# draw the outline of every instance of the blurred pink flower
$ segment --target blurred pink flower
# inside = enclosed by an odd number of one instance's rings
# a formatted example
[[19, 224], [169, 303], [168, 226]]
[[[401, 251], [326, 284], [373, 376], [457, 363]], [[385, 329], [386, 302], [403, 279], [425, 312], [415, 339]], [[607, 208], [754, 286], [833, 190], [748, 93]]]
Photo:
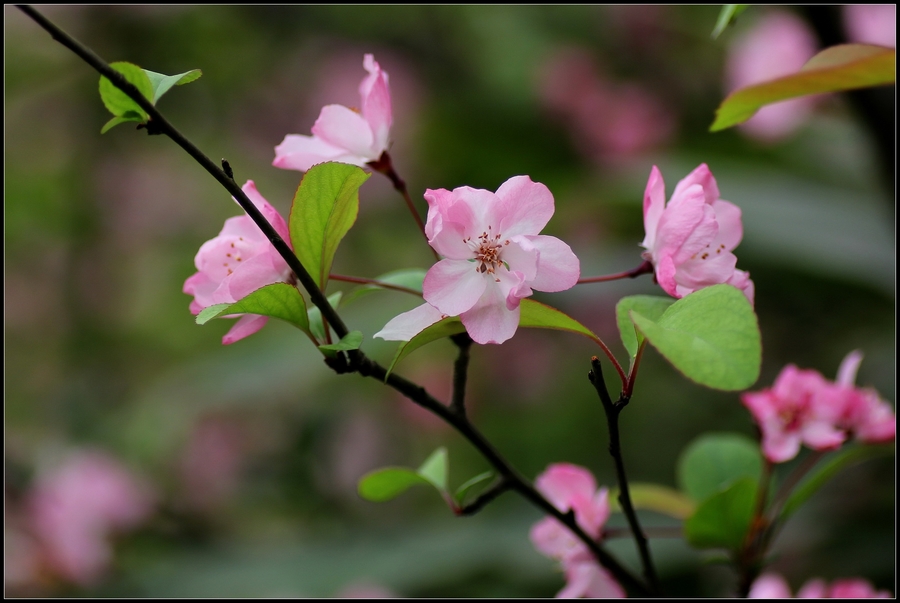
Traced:
[[545, 185], [533, 182], [527, 175], [508, 179], [494, 194], [487, 190], [462, 187], [449, 191], [445, 189], [427, 190], [425, 194], [429, 209], [425, 232], [432, 247], [444, 257], [426, 273], [423, 289], [426, 304], [394, 318], [375, 336], [390, 340], [407, 340], [445, 316], [458, 316], [474, 341], [481, 344], [504, 342], [514, 335], [518, 327], [520, 300], [533, 294], [533, 289], [551, 292], [566, 290], [575, 285], [580, 273], [579, 260], [567, 245], [557, 238], [539, 234], [554, 213], [554, 198]]
[[109, 539], [114, 533], [136, 528], [152, 513], [154, 498], [147, 484], [135, 476], [108, 454], [96, 451], [81, 451], [70, 456], [61, 467], [38, 478], [30, 495], [30, 523], [41, 544], [49, 566], [62, 578], [84, 586], [97, 583], [111, 562], [112, 551]]
[[874, 5], [860, 4], [858, 5], [846, 5], [842, 7], [844, 15], [844, 24], [848, 39], [852, 42], [879, 45], [889, 47], [896, 47], [896, 4], [880, 4]]
[[[183, 293], [195, 296], [190, 305], [190, 312], [196, 315], [206, 307], [221, 303], [234, 303], [259, 288], [277, 282], [291, 282], [293, 275], [290, 269], [266, 237], [247, 214], [227, 219], [219, 235], [203, 244], [195, 257], [195, 265], [198, 271], [184, 282]], [[248, 179], [242, 189], [287, 244], [291, 245], [288, 226], [277, 210], [268, 203], [257, 190], [253, 181]], [[254, 314], [244, 314], [221, 340], [225, 346], [255, 333], [266, 324], [268, 317]]]
[[589, 53], [580, 49], [571, 49], [560, 52], [541, 65], [538, 81], [538, 92], [544, 106], [562, 120], [577, 143], [587, 155], [602, 162], [617, 160], [659, 147], [670, 139], [675, 130], [675, 118], [662, 102], [639, 84], [615, 82], [604, 76]]
[[[815, 36], [803, 19], [788, 11], [773, 9], [762, 14], [752, 27], [736, 36], [728, 51], [725, 79], [728, 88], [727, 92], [797, 72], [816, 53], [817, 45]], [[765, 106], [740, 127], [746, 134], [764, 141], [776, 141], [792, 133], [808, 116], [815, 101], [813, 97], [806, 96]]]
[[702, 164], [677, 184], [667, 206], [665, 200], [665, 186], [661, 173], [655, 165], [652, 169], [645, 191], [643, 206], [645, 233], [643, 258], [653, 264], [657, 281], [665, 291], [676, 298], [680, 298], [702, 288], [717, 284], [729, 284], [741, 289], [752, 304], [754, 297], [754, 286], [747, 272], [735, 269], [737, 259], [732, 252], [741, 241], [743, 233], [740, 208], [720, 198], [716, 181], [706, 164]]
[[[836, 579], [830, 587], [821, 579], [813, 579], [807, 582], [797, 593], [797, 598], [892, 598], [891, 594], [884, 590], [878, 591], [866, 580], [860, 578]], [[767, 573], [758, 577], [751, 587], [747, 598], [759, 599], [766, 598], [792, 598], [790, 587], [783, 577], [774, 573]]]
[[391, 99], [388, 84], [388, 74], [382, 70], [371, 54], [365, 54], [363, 66], [369, 73], [360, 84], [361, 111], [334, 104], [323, 107], [312, 129], [313, 136], [288, 134], [275, 149], [276, 155], [273, 165], [280, 168], [306, 171], [313, 165], [328, 161], [335, 161], [364, 167], [367, 163], [378, 159], [388, 147], [392, 116]]
[[383, 586], [377, 584], [364, 582], [358, 582], [344, 587], [334, 596], [337, 598], [366, 598], [370, 599], [377, 598], [398, 598], [398, 595], [391, 590]]
[[227, 501], [237, 489], [245, 450], [244, 435], [239, 425], [217, 418], [203, 420], [195, 426], [181, 460], [180, 471], [188, 504], [199, 510], [209, 510]]
[[[605, 569], [599, 566], [586, 546], [555, 518], [547, 517], [533, 526], [529, 536], [536, 549], [544, 555], [561, 561], [566, 574], [567, 586], [556, 596], [565, 598], [576, 597], [624, 597], [625, 593]], [[601, 539], [602, 529], [609, 516], [608, 490], [604, 488], [597, 489], [596, 482], [591, 472], [582, 467], [564, 463], [550, 465], [535, 481], [535, 487], [557, 509], [564, 512], [572, 510], [578, 525], [589, 535], [595, 539]]]
[[895, 435], [895, 417], [890, 405], [880, 399], [874, 390], [861, 390], [853, 386], [857, 369], [862, 357], [858, 351], [853, 351], [845, 358], [839, 370], [837, 383], [828, 381], [818, 371], [798, 369], [795, 365], [787, 365], [777, 378], [772, 388], [757, 392], [746, 392], [740, 397], [759, 425], [763, 436], [762, 449], [767, 459], [776, 464], [796, 457], [802, 443], [815, 450], [827, 450], [839, 447], [851, 432], [863, 443], [875, 443], [892, 440]]

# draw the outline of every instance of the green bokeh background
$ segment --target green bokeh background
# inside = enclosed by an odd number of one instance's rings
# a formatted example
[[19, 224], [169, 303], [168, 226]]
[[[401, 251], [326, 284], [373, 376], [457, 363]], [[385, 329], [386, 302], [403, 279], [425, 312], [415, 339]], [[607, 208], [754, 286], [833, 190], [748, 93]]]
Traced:
[[[404, 408], [407, 403], [375, 381], [333, 375], [302, 333], [276, 320], [251, 338], [223, 347], [228, 320], [195, 326], [181, 284], [194, 272], [193, 255], [238, 210], [221, 187], [169, 140], [122, 126], [100, 136], [108, 116], [97, 95], [98, 75], [16, 9], [5, 8], [5, 443], [7, 516], [17, 508], [38, 469], [79, 446], [106, 449], [152, 480], [160, 493], [159, 511], [142, 530], [117, 540], [114, 566], [101, 586], [86, 590], [54, 584], [24, 594], [127, 596], [334, 596], [350, 584], [378, 584], [402, 596], [552, 596], [562, 587], [562, 575], [528, 543], [528, 529], [541, 515], [520, 498], [507, 493], [474, 518], [456, 518], [425, 488], [377, 506], [357, 498], [355, 480], [369, 469], [392, 464], [418, 466], [439, 444], [448, 446], [454, 487], [488, 466], [458, 435]], [[273, 148], [288, 133], [308, 133], [322, 104], [356, 104], [364, 52], [372, 52], [390, 76], [394, 102], [394, 163], [421, 208], [424, 189], [469, 186], [494, 190], [512, 175], [527, 174], [553, 191], [557, 212], [545, 232], [565, 239], [581, 259], [583, 276], [623, 271], [640, 264], [641, 199], [651, 165], [659, 165], [669, 188], [702, 161], [710, 165], [724, 197], [742, 207], [745, 231], [737, 266], [752, 273], [763, 340], [763, 370], [756, 388], [767, 387], [787, 362], [833, 377], [844, 354], [859, 347], [866, 355], [857, 380], [895, 403], [895, 293], [894, 190], [886, 186], [869, 133], [842, 97], [827, 98], [799, 133], [776, 145], [762, 145], [735, 131], [706, 132], [721, 97], [725, 51], [734, 30], [711, 42], [718, 7], [548, 7], [530, 6], [98, 7], [60, 6], [39, 9], [108, 61], [125, 60], [164, 74], [203, 69], [200, 81], [171, 90], [159, 105], [170, 121], [212, 158], [227, 157], [240, 184], [249, 178], [285, 216], [301, 174], [272, 168]], [[469, 395], [473, 420], [522, 473], [532, 478], [555, 461], [585, 465], [606, 485], [615, 484], [602, 411], [586, 375], [596, 346], [571, 334], [525, 331], [506, 344], [473, 349]], [[890, 455], [846, 470], [800, 511], [774, 543], [774, 566], [796, 588], [811, 577], [863, 576], [893, 591], [895, 577], [894, 460]], [[597, 160], [581, 153], [572, 133], [539, 102], [538, 69], [557, 52], [575, 47], [596, 58], [614, 80], [641, 83], [673, 113], [678, 129], [669, 142], [645, 153]], [[755, 432], [737, 394], [705, 390], [677, 374], [655, 351], [647, 352], [633, 401], [623, 416], [623, 450], [631, 480], [674, 486], [677, 455], [692, 439], [707, 431]], [[360, 218], [337, 254], [335, 272], [371, 277], [401, 267], [429, 268], [432, 257], [388, 181], [376, 174], [361, 188]], [[178, 463], [196, 424], [213, 419], [240, 430], [243, 458], [234, 494], [202, 512], [185, 505]], [[615, 326], [614, 303], [624, 295], [662, 292], [647, 278], [581, 286], [561, 294], [535, 296], [584, 322], [625, 358]], [[651, 543], [667, 593], [721, 597], [733, 585], [730, 570], [670, 538]], [[369, 336], [416, 301], [399, 293], [380, 293], [346, 308], [346, 323], [367, 335], [363, 349], [384, 364], [396, 346]], [[454, 347], [443, 341], [415, 353], [399, 370], [447, 398]], [[613, 540], [609, 548], [637, 569], [633, 543]], [[672, 525], [670, 520], [648, 513], [644, 525]], [[738, 29], [752, 24], [753, 8], [738, 22]]]

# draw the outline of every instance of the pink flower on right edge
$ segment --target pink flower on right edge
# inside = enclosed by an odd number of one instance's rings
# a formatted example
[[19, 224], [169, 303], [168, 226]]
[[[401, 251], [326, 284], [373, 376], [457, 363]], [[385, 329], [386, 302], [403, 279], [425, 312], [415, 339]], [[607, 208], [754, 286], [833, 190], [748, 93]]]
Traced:
[[861, 352], [855, 351], [846, 356], [838, 372], [837, 382], [829, 382], [818, 372], [789, 365], [784, 368], [770, 389], [742, 394], [741, 399], [756, 420], [762, 434], [762, 452], [770, 462], [779, 463], [793, 459], [799, 452], [802, 444], [814, 450], [828, 450], [837, 448], [851, 435], [863, 443], [876, 443], [890, 441], [895, 437], [895, 415], [889, 404], [881, 399], [874, 390], [856, 388], [854, 384], [856, 372], [862, 357]]
[[717, 284], [729, 284], [741, 289], [752, 305], [754, 298], [754, 286], [747, 272], [736, 269], [737, 258], [732, 252], [741, 241], [743, 233], [740, 208], [720, 198], [716, 181], [706, 164], [701, 164], [677, 184], [667, 206], [665, 200], [665, 185], [659, 169], [653, 165], [644, 196], [643, 207], [645, 238], [641, 245], [646, 249], [641, 256], [652, 263], [657, 281], [666, 292], [676, 298], [681, 298], [700, 289]]
[[[530, 532], [530, 539], [537, 550], [548, 557], [559, 560], [566, 575], [566, 586], [556, 595], [560, 598], [625, 598], [625, 592], [610, 574], [599, 565], [585, 544], [578, 539], [562, 524], [553, 517], [547, 517], [533, 526]], [[550, 465], [535, 481], [535, 487], [554, 507], [564, 512], [573, 510], [577, 524], [588, 534], [595, 539], [601, 538], [602, 529], [610, 514], [607, 488], [598, 489], [593, 475], [586, 468], [564, 463]]]
[[[811, 579], [797, 592], [797, 598], [892, 598], [890, 593], [885, 590], [877, 590], [866, 580], [859, 578], [836, 579], [830, 587], [821, 579]], [[774, 573], [767, 573], [758, 577], [751, 587], [748, 598], [755, 599], [792, 598], [790, 586], [782, 576]]]

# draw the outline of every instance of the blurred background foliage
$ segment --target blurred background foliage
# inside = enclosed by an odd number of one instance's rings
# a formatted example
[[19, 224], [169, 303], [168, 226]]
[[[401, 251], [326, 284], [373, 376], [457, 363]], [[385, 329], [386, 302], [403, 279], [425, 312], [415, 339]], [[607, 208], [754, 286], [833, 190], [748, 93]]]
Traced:
[[[16, 9], [5, 6], [5, 510], [8, 595], [195, 596], [323, 596], [392, 593], [402, 596], [553, 596], [563, 579], [527, 540], [539, 512], [509, 493], [471, 519], [454, 518], [433, 492], [422, 489], [380, 506], [357, 498], [355, 481], [372, 468], [393, 464], [416, 466], [438, 445], [449, 446], [453, 487], [488, 467], [458, 435], [375, 381], [333, 375], [303, 335], [277, 320], [253, 337], [226, 348], [219, 343], [230, 321], [195, 326], [181, 284], [194, 272], [193, 255], [238, 209], [219, 186], [170, 141], [122, 126], [100, 136], [108, 116], [97, 95], [98, 75]], [[394, 107], [392, 158], [421, 208], [424, 188], [478, 187], [493, 190], [512, 175], [527, 174], [554, 192], [557, 212], [545, 232], [565, 239], [581, 259], [584, 277], [622, 271], [639, 265], [642, 192], [652, 165], [659, 165], [670, 191], [697, 163], [709, 163], [724, 197], [742, 207], [745, 232], [737, 266], [752, 273], [763, 340], [763, 371], [755, 390], [768, 386], [787, 362], [833, 377], [844, 354], [857, 347], [866, 353], [858, 380], [895, 402], [894, 179], [879, 172], [878, 149], [864, 121], [842, 97], [822, 97], [793, 131], [761, 140], [746, 130], [706, 132], [722, 97], [730, 45], [773, 9], [751, 9], [716, 42], [709, 40], [718, 7], [485, 6], [278, 6], [244, 7], [54, 6], [39, 9], [108, 61], [125, 60], [168, 75], [200, 67], [203, 79], [167, 94], [159, 109], [209, 156], [228, 158], [240, 183], [253, 178], [262, 194], [286, 216], [301, 174], [272, 168], [273, 149], [287, 133], [308, 133], [323, 104], [356, 104], [364, 52], [372, 52], [390, 76]], [[586, 377], [593, 344], [562, 333], [521, 330], [508, 344], [474, 349], [469, 394], [473, 419], [516, 467], [531, 478], [555, 461], [585, 465], [607, 486], [615, 483], [602, 410]], [[774, 565], [795, 587], [812, 577], [866, 576], [881, 588], [894, 589], [894, 462], [884, 457], [844, 472], [800, 512], [775, 542]], [[34, 485], [77, 450], [103, 451], [150, 485], [154, 510], [138, 529], [117, 536], [113, 555], [99, 578], [80, 581], [53, 570], [29, 521]], [[650, 350], [621, 429], [630, 479], [674, 486], [677, 455], [692, 439], [707, 431], [755, 432], [738, 395], [696, 387]], [[432, 259], [397, 193], [377, 174], [361, 188], [360, 218], [337, 254], [335, 272], [371, 277], [401, 267], [429, 268]], [[646, 276], [535, 297], [561, 308], [602, 336], [622, 358], [613, 307], [622, 295], [663, 293]], [[669, 595], [727, 595], [734, 576], [677, 540], [654, 540], [653, 549]], [[399, 371], [447, 398], [454, 347], [442, 341], [414, 354]], [[387, 291], [345, 309], [347, 323], [369, 336], [416, 300]], [[366, 338], [365, 352], [387, 363], [396, 344]], [[633, 543], [617, 539], [609, 547], [636, 568]], [[645, 515], [645, 525], [667, 525], [665, 517]]]

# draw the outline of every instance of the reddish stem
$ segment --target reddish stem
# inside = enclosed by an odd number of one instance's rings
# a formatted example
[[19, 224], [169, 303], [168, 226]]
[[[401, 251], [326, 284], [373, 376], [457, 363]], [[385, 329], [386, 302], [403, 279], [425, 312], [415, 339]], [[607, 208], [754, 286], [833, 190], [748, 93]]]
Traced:
[[361, 284], [368, 284], [384, 288], [403, 292], [422, 297], [422, 293], [417, 290], [372, 279], [367, 278], [342, 275], [332, 273], [328, 276], [331, 280]]
[[641, 265], [631, 270], [613, 274], [594, 277], [590, 277], [578, 280], [576, 284], [583, 284], [599, 282], [604, 282], [623, 279], [626, 278], [635, 278], [643, 274], [649, 274], [654, 272], [653, 265], [649, 260], [645, 260]]

